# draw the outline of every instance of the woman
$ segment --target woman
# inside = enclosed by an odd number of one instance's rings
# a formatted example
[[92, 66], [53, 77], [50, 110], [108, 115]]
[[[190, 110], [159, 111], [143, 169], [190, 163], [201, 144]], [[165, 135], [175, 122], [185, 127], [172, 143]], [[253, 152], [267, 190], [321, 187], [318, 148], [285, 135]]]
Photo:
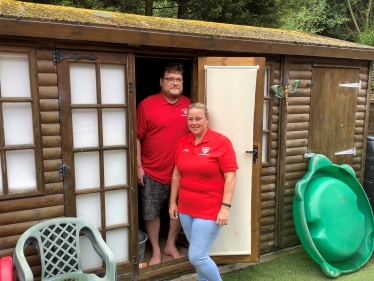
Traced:
[[176, 149], [175, 160], [175, 165], [173, 173], [171, 188], [169, 214], [172, 219], [177, 219], [179, 215], [184, 232], [190, 244], [188, 255], [190, 262], [194, 265], [200, 281], [205, 280], [213, 281], [222, 280], [219, 273], [217, 266], [209, 256], [209, 251], [214, 241], [218, 235], [222, 227], [228, 224], [229, 214], [235, 185], [237, 165], [235, 153], [230, 140], [226, 137], [208, 128], [209, 116], [208, 111], [205, 105], [198, 103], [189, 105], [187, 116], [188, 127], [191, 133], [181, 138]]

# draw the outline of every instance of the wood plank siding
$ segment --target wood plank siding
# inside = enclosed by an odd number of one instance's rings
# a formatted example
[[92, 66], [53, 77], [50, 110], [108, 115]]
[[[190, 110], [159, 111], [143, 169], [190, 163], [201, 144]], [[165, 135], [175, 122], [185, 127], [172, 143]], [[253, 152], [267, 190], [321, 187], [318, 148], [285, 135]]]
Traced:
[[[64, 216], [64, 202], [63, 185], [62, 181], [59, 177], [58, 167], [61, 162], [61, 138], [59, 120], [57, 80], [56, 66], [52, 63], [52, 50], [37, 50], [36, 55], [37, 73], [39, 89], [39, 98], [41, 139], [43, 158], [43, 167], [41, 172], [44, 174], [45, 196], [22, 198], [0, 201], [0, 256], [12, 255], [18, 239], [22, 233], [32, 226], [42, 221], [50, 219]], [[39, 257], [36, 252], [36, 249], [30, 246], [25, 253], [34, 273], [39, 277], [41, 269]]]
[[[325, 67], [359, 68], [359, 78], [361, 82], [361, 88], [358, 92], [357, 103], [355, 110], [354, 145], [356, 152], [351, 165], [354, 170], [359, 181], [363, 184], [364, 153], [366, 146], [365, 124], [368, 117], [366, 113], [369, 94], [368, 86], [371, 82], [371, 78], [368, 74], [371, 67], [368, 62], [360, 61], [354, 62], [346, 60], [325, 60], [317, 58], [293, 57], [285, 57], [283, 65], [283, 77], [274, 81], [274, 84], [282, 85], [282, 81], [292, 82], [297, 79], [301, 81], [297, 93], [289, 97], [287, 112], [284, 100], [275, 99], [273, 109], [273, 133], [274, 137], [272, 145], [272, 157], [279, 160], [278, 166], [264, 167], [262, 173], [261, 239], [261, 252], [273, 251], [274, 249], [286, 247], [300, 243], [295, 231], [293, 219], [293, 199], [296, 182], [303, 177], [307, 170], [308, 159], [303, 158], [308, 149], [310, 114], [310, 105], [313, 70], [314, 66], [323, 63]], [[276, 73], [282, 71], [277, 68]]]

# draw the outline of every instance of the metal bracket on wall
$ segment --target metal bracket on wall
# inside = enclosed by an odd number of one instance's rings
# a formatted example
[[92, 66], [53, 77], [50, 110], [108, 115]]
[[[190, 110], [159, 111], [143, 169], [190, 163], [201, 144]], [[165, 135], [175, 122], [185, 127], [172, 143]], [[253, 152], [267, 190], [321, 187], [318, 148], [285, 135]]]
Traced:
[[304, 158], [310, 158], [314, 156], [316, 154], [314, 153], [304, 153]]
[[55, 65], [61, 61], [67, 59], [74, 59], [74, 61], [78, 61], [83, 59], [87, 59], [93, 61], [98, 59], [96, 56], [90, 55], [83, 56], [78, 54], [70, 55], [65, 55], [59, 52], [61, 51], [58, 50], [53, 50], [53, 64]]

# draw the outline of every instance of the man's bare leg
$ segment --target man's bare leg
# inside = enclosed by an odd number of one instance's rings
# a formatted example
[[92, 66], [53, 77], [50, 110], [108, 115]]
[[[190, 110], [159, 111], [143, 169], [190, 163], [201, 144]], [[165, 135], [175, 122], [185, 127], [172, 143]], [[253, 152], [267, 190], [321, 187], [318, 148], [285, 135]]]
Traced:
[[181, 228], [181, 224], [179, 219], [172, 219], [170, 220], [170, 224], [167, 241], [164, 251], [164, 254], [173, 257], [173, 259], [177, 259], [183, 257], [183, 255], [179, 253], [178, 249], [176, 247], [175, 242], [178, 234]]
[[149, 262], [149, 265], [152, 265], [161, 263], [161, 251], [159, 243], [160, 220], [161, 219], [157, 215], [153, 220], [149, 221], [144, 221], [145, 226], [148, 236], [150, 242], [152, 246], [152, 256]]

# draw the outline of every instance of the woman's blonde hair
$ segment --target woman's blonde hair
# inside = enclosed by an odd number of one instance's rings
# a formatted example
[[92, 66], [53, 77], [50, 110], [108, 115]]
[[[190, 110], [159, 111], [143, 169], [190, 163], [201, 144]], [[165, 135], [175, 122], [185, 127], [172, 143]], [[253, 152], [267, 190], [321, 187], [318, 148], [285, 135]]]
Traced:
[[188, 108], [188, 110], [195, 108], [198, 109], [202, 109], [204, 110], [204, 114], [207, 119], [209, 119], [209, 112], [206, 106], [207, 105], [205, 105], [201, 103], [192, 103]]

